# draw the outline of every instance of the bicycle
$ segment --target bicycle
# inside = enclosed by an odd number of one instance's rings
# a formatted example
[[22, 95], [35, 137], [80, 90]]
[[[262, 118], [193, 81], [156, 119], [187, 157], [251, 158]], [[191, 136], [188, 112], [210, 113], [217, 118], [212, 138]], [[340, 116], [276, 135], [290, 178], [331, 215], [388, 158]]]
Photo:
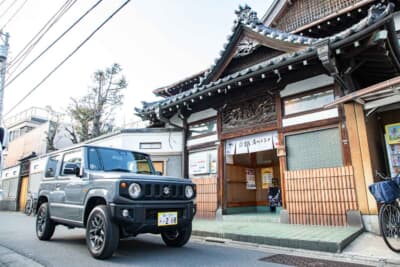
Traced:
[[28, 193], [28, 198], [27, 198], [24, 210], [24, 213], [28, 216], [29, 216], [34, 212], [35, 202], [38, 200], [36, 199], [35, 198], [35, 194], [33, 193]]
[[400, 252], [400, 172], [395, 178], [386, 177], [378, 172], [375, 172], [377, 176], [384, 180], [370, 185], [369, 189], [372, 195], [373, 195], [377, 202], [381, 204], [379, 211], [379, 224], [381, 233], [385, 243], [392, 251], [396, 252]]

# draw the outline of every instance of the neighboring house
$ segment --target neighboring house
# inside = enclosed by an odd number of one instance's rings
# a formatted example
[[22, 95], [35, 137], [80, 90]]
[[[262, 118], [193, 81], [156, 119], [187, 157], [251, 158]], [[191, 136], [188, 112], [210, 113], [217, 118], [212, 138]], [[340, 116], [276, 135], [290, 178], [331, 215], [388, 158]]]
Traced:
[[398, 173], [400, 146], [400, 115], [399, 98], [400, 50], [398, 38], [400, 27], [398, 10], [400, 6], [399, 2], [366, 0], [330, 1], [275, 1], [261, 21], [248, 6], [239, 8], [232, 31], [213, 65], [207, 70], [172, 85], [157, 89], [154, 93], [165, 97], [160, 102], [144, 103], [142, 108], [136, 109], [138, 115], [153, 125], [173, 125], [183, 129], [185, 139], [183, 148], [184, 176], [190, 176], [198, 185], [198, 211], [201, 216], [215, 216], [219, 211], [223, 214], [248, 211], [259, 212], [269, 203], [267, 196], [269, 187], [279, 187], [282, 193], [283, 213], [288, 214], [289, 222], [297, 224], [346, 225], [348, 211], [360, 211], [367, 230], [376, 231], [378, 205], [368, 191], [368, 185], [376, 181], [374, 170]]
[[[1, 205], [3, 208], [13, 210], [24, 208], [29, 189], [30, 159], [48, 153], [49, 151], [49, 146], [47, 138], [54, 128], [55, 119], [47, 110], [34, 107], [5, 120], [4, 124], [8, 129], [10, 137], [8, 147], [4, 152], [3, 173], [2, 178], [8, 180], [5, 176], [10, 169], [20, 168], [17, 184], [17, 186], [5, 187], [6, 181], [2, 179], [3, 189], [9, 197], [5, 197], [3, 202], [8, 203]], [[72, 144], [65, 129], [66, 125], [60, 125], [57, 130], [54, 140], [54, 146], [58, 149], [68, 146]], [[11, 184], [14, 185], [14, 179]]]
[[4, 200], [0, 201], [0, 210], [16, 210], [17, 208], [17, 196], [18, 184], [20, 175], [20, 167], [18, 164], [17, 166], [8, 168], [2, 170], [2, 178], [3, 199]]

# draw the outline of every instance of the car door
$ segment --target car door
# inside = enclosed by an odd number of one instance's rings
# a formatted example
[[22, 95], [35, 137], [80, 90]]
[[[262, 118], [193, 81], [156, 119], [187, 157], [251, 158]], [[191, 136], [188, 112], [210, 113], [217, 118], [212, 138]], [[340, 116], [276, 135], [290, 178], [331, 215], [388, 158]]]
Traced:
[[65, 195], [63, 204], [64, 208], [64, 215], [66, 219], [77, 222], [81, 222], [83, 217], [84, 207], [84, 201], [87, 190], [88, 183], [88, 179], [81, 176], [83, 165], [83, 148], [69, 152], [64, 155], [60, 175], [60, 181], [63, 180], [62, 189]]
[[59, 182], [57, 178], [60, 166], [61, 160], [61, 154], [56, 154], [58, 155], [53, 155], [48, 157], [46, 165], [45, 173], [41, 187], [41, 193], [48, 196], [50, 213], [51, 217], [60, 217], [62, 214], [58, 209], [63, 197], [62, 193], [59, 190]]

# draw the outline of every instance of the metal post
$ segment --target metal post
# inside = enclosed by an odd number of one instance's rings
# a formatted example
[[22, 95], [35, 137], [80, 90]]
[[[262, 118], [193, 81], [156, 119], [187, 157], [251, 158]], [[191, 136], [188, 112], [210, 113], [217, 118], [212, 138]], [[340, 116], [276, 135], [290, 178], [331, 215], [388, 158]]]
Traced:
[[3, 100], [4, 94], [5, 80], [7, 64], [7, 60], [9, 44], [8, 45], [9, 34], [7, 33], [0, 32], [0, 39], [2, 43], [0, 43], [0, 61], [1, 65], [0, 76], [1, 81], [0, 82], [0, 125], [4, 124], [3, 123]]

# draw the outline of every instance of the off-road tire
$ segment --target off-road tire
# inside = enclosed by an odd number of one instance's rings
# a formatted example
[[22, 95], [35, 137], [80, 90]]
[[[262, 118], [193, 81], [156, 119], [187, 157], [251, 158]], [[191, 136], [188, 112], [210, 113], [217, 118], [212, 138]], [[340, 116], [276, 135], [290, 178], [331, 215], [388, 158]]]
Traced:
[[110, 213], [105, 205], [99, 205], [94, 208], [90, 213], [87, 221], [86, 228], [86, 241], [89, 251], [94, 258], [99, 259], [106, 259], [112, 256], [118, 246], [119, 242], [119, 228], [111, 219]]
[[192, 224], [190, 223], [189, 225], [180, 229], [174, 230], [168, 230], [161, 233], [162, 238], [164, 242], [167, 246], [176, 247], [181, 247], [185, 245], [189, 240], [191, 236], [192, 230]]
[[52, 236], [54, 233], [56, 224], [55, 223], [50, 217], [49, 207], [48, 202], [46, 202], [41, 204], [37, 213], [36, 222], [36, 234], [39, 240], [50, 240]]

